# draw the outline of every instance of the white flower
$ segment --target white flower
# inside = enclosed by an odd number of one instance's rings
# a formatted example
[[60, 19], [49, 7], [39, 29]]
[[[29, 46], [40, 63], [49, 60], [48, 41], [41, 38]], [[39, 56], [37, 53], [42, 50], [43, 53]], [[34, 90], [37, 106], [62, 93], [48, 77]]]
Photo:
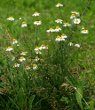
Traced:
[[62, 33], [61, 38], [66, 39], [67, 37], [64, 33], [63, 35]]
[[81, 20], [78, 18], [76, 18], [73, 20], [74, 24], [80, 24]]
[[70, 19], [72, 19], [76, 18], [76, 15], [74, 14], [73, 13], [70, 17]]
[[60, 42], [61, 41], [65, 41], [65, 39], [60, 36], [56, 36], [58, 37], [54, 40]]
[[31, 68], [31, 67], [27, 65], [25, 68], [26, 70], [30, 70]]
[[7, 20], [12, 21], [16, 20], [11, 16], [7, 18]]
[[27, 23], [26, 22], [22, 22], [21, 28], [22, 26], [22, 28], [27, 27]]
[[55, 7], [63, 7], [63, 4], [59, 3], [55, 5], [57, 6]]
[[20, 55], [25, 56], [27, 53], [28, 52], [21, 52]]
[[12, 39], [12, 44], [17, 44], [19, 42], [15, 39]]
[[52, 28], [51, 28], [45, 32], [48, 32], [46, 33], [54, 32], [56, 30]]
[[71, 42], [70, 41], [68, 45], [70, 46], [73, 46], [73, 43]]
[[33, 64], [32, 67], [33, 65], [33, 70], [36, 70], [38, 68], [37, 64]]
[[87, 29], [83, 28], [82, 27], [81, 33], [84, 34], [88, 34], [89, 32]]
[[34, 61], [36, 61], [36, 62], [40, 60], [40, 58], [39, 57], [35, 57]]
[[76, 16], [80, 16], [80, 13], [76, 11], [74, 11], [70, 12]]
[[40, 13], [36, 12], [31, 16], [35, 16], [35, 17], [40, 15]]
[[34, 24], [35, 25], [39, 26], [40, 25], [43, 23], [40, 21], [35, 21]]
[[59, 26], [56, 26], [55, 31], [53, 32], [58, 32], [62, 30]]
[[38, 48], [41, 50], [48, 49], [48, 46], [42, 45]]
[[67, 22], [63, 24], [63, 27], [70, 27], [72, 25]]
[[15, 68], [20, 66], [20, 64], [16, 63], [15, 63], [13, 67], [15, 67]]
[[57, 23], [62, 24], [63, 19], [62, 21], [62, 19], [58, 19], [54, 21]]
[[22, 62], [26, 60], [22, 55], [19, 59], [20, 62]]
[[34, 50], [36, 54], [42, 54], [42, 53], [39, 48], [40, 47], [36, 47]]
[[13, 48], [10, 46], [6, 48], [7, 53], [8, 52], [13, 51]]
[[80, 44], [75, 44], [75, 48], [76, 47], [80, 48]]

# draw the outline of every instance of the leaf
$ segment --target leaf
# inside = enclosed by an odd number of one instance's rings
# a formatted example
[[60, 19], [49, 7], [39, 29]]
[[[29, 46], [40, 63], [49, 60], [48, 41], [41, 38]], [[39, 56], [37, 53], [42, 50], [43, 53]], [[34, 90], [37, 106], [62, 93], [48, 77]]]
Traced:
[[35, 99], [35, 95], [32, 95], [29, 99], [29, 110], [32, 110], [32, 107], [34, 99]]
[[82, 110], [83, 110], [82, 100], [83, 96], [83, 92], [81, 88], [77, 88], [76, 91], [76, 98], [77, 102], [81, 109]]

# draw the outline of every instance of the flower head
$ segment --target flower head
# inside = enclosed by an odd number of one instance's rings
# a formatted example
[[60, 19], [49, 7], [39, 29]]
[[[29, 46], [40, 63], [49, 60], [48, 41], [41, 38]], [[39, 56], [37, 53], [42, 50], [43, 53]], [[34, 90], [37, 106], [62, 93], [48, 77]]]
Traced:
[[9, 21], [14, 21], [15, 20], [14, 17], [11, 16], [6, 19]]
[[34, 25], [38, 26], [42, 24], [42, 22], [40, 21], [36, 21], [35, 20]]
[[59, 3], [55, 5], [57, 6], [55, 7], [63, 7], [63, 4]]
[[73, 21], [74, 24], [80, 24], [81, 20], [79, 18], [75, 18]]
[[20, 62], [22, 62], [26, 60], [25, 57], [21, 56], [19, 59]]
[[40, 15], [40, 13], [36, 12], [33, 14], [31, 15], [34, 16], [35, 16], [35, 17]]
[[7, 52], [13, 51], [13, 48], [10, 46], [9, 45], [6, 49]]
[[21, 28], [22, 26], [22, 28], [27, 27], [27, 23], [26, 22], [22, 22]]
[[62, 24], [63, 19], [62, 21], [62, 19], [58, 19], [54, 21], [57, 23]]

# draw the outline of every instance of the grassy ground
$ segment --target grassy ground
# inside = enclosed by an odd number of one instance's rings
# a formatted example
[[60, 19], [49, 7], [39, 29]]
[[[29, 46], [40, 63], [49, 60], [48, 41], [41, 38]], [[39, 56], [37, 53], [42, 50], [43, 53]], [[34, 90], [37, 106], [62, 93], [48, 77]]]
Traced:
[[[94, 51], [95, 45], [95, 13], [94, 15], [95, 9], [95, 1], [93, 0], [51, 0], [2, 0], [0, 3], [0, 110], [94, 110], [95, 108], [95, 49]], [[78, 24], [74, 24], [70, 18], [72, 10], [80, 13], [81, 14], [77, 17], [82, 21]], [[67, 38], [59, 42], [55, 40], [58, 35], [60, 36], [63, 34], [67, 34]], [[57, 29], [61, 28], [61, 31], [48, 33], [47, 31], [51, 28], [55, 29], [57, 26]], [[43, 23], [40, 26], [34, 25], [34, 22], [39, 20]], [[86, 28], [88, 31], [88, 33], [84, 34], [81, 33], [82, 27]], [[72, 25], [69, 27], [63, 27], [63, 25], [66, 21]], [[58, 19], [62, 19], [63, 23], [59, 24], [54, 21]], [[32, 16], [35, 12], [39, 12], [40, 16], [36, 17]], [[64, 5], [62, 7], [55, 7], [58, 2]], [[14, 19], [13, 21], [7, 20], [11, 15]], [[23, 23], [28, 26], [24, 27], [21, 27]], [[9, 47], [13, 50], [6, 50], [10, 48]]]

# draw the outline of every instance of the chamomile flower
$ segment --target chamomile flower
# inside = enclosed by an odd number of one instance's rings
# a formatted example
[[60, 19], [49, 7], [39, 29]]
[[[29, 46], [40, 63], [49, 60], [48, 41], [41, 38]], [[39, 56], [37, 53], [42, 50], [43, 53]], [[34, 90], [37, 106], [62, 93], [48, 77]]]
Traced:
[[35, 17], [40, 15], [40, 13], [36, 12], [33, 14], [31, 15], [34, 16], [35, 16]]
[[40, 60], [40, 59], [37, 55], [34, 60], [35, 62], [36, 60], [36, 62]]
[[63, 4], [59, 3], [55, 5], [57, 6], [55, 7], [63, 7]]
[[13, 45], [18, 43], [18, 41], [17, 40], [13, 38], [12, 41], [12, 43]]
[[58, 19], [54, 21], [57, 23], [62, 24], [63, 19], [62, 21], [62, 19]]
[[27, 53], [28, 52], [21, 52], [20, 55], [25, 56]]
[[72, 25], [67, 22], [63, 24], [63, 27], [70, 27]]
[[34, 71], [35, 70], [38, 68], [37, 64], [33, 64], [32, 66]]
[[20, 63], [21, 62], [22, 62], [26, 60], [26, 58], [22, 56], [19, 58]]
[[6, 19], [9, 21], [14, 21], [15, 20], [14, 17], [11, 16]]
[[31, 68], [31, 67], [27, 65], [25, 68], [26, 70], [30, 70]]
[[22, 28], [27, 27], [27, 23], [26, 22], [22, 22], [21, 26]]
[[13, 67], [17, 68], [18, 67], [21, 65], [19, 63], [15, 63]]
[[81, 33], [84, 34], [88, 34], [89, 32], [87, 29], [83, 28], [82, 27]]
[[81, 22], [80, 18], [75, 18], [73, 21], [74, 24], [80, 24]]
[[73, 43], [71, 42], [70, 41], [68, 45], [70, 46], [73, 46]]
[[34, 50], [36, 54], [42, 54], [42, 53], [39, 48], [40, 47], [36, 47]]
[[49, 49], [48, 48], [48, 46], [42, 45], [38, 48], [41, 50]]
[[55, 40], [56, 41], [60, 42], [61, 41], [65, 41], [65, 39], [60, 36], [57, 36]]
[[76, 15], [75, 14], [71, 14], [70, 19], [72, 19], [76, 18]]
[[58, 32], [62, 30], [59, 26], [56, 26], [55, 31], [56, 32]]
[[75, 48], [76, 47], [80, 48], [80, 44], [75, 44]]
[[42, 24], [42, 22], [40, 21], [36, 21], [35, 20], [34, 25], [38, 26]]
[[72, 11], [71, 13], [78, 17], [79, 15], [80, 17], [80, 13], [76, 11]]
[[61, 38], [66, 39], [67, 37], [67, 35], [63, 34], [62, 33]]
[[46, 31], [47, 33], [54, 32], [56, 30], [52, 28], [51, 28]]
[[7, 52], [9, 52], [13, 51], [13, 48], [10, 46], [9, 45], [6, 49]]

